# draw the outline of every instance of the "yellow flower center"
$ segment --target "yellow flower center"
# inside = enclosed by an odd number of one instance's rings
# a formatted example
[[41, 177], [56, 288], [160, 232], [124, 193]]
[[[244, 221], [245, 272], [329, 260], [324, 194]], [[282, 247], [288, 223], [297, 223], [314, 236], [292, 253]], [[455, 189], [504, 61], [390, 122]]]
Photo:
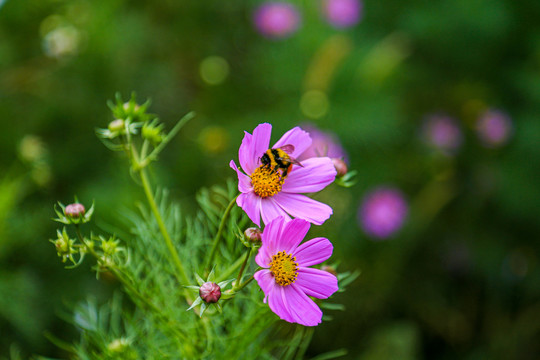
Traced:
[[279, 171], [273, 171], [269, 166], [261, 165], [252, 173], [251, 177], [251, 181], [255, 194], [263, 198], [275, 195], [281, 191], [283, 183], [285, 179], [281, 177]]
[[272, 256], [272, 260], [269, 265], [270, 266], [270, 270], [274, 276], [277, 284], [283, 286], [287, 286], [295, 282], [297, 278], [298, 274], [298, 264], [295, 262], [296, 258], [291, 256], [293, 254], [288, 254], [283, 251], [281, 251], [276, 254]]

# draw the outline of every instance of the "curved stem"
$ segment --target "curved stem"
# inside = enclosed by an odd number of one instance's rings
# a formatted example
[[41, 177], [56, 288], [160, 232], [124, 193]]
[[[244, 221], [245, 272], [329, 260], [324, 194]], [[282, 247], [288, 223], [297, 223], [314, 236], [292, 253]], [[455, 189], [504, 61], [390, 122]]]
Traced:
[[236, 286], [236, 285], [240, 284], [242, 277], [244, 271], [250, 257], [251, 252], [251, 248], [248, 248], [244, 261], [238, 275], [235, 284], [235, 288]]
[[246, 286], [252, 281], [254, 280], [254, 276], [253, 274], [250, 278], [243, 283], [237, 288], [236, 287], [235, 292], [237, 292], [241, 290]]
[[244, 261], [245, 260], [241, 257], [239, 257], [228, 269], [222, 272], [216, 280], [216, 283], [218, 283], [222, 281], [227, 279]]
[[158, 226], [171, 256], [174, 264], [178, 272], [177, 275], [178, 279], [181, 284], [189, 284], [189, 280], [175, 248], [172, 241], [158, 208], [154, 198], [148, 178], [147, 172], [145, 168], [141, 168], [139, 171], [140, 176], [142, 185], [149, 204], [153, 214], [158, 224]]
[[145, 167], [152, 161], [156, 159], [159, 154], [164, 148], [187, 122], [195, 117], [195, 112], [190, 112], [184, 116], [173, 128], [166, 136], [156, 148], [146, 157], [146, 154], [142, 157], [143, 159], [139, 166]]
[[220, 223], [218, 230], [214, 239], [213, 242], [212, 248], [205, 268], [208, 269], [212, 263], [220, 240], [221, 239], [221, 235], [225, 226], [226, 221], [233, 207], [236, 202], [237, 194], [231, 201], [227, 207], [223, 216]]

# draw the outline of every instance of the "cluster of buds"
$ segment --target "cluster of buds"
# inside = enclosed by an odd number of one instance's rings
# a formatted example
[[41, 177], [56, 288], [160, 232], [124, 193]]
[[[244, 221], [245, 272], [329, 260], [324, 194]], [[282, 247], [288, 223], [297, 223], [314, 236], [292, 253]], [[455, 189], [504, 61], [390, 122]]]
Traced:
[[52, 220], [60, 222], [67, 225], [71, 224], [75, 224], [86, 223], [90, 221], [94, 210], [94, 203], [87, 211], [83, 205], [77, 202], [64, 206], [62, 203], [58, 202], [59, 210], [55, 204], [55, 211], [58, 217]]
[[216, 283], [214, 270], [212, 270], [205, 281], [200, 276], [196, 274], [196, 278], [198, 285], [194, 286], [185, 286], [187, 288], [198, 292], [198, 296], [187, 310], [190, 310], [201, 304], [199, 315], [201, 318], [205, 311], [210, 307], [214, 308], [220, 313], [222, 310], [219, 300], [229, 299], [233, 295], [228, 292], [223, 292], [223, 289], [235, 279], [226, 280]]
[[107, 128], [101, 129], [96, 129], [97, 136], [104, 142], [106, 146], [113, 150], [125, 150], [124, 144], [129, 136], [138, 134], [140, 128], [144, 126], [151, 119], [155, 119], [154, 115], [145, 113], [150, 103], [151, 102], [147, 101], [141, 105], [136, 102], [134, 93], [128, 102], [124, 102], [121, 98], [119, 94], [116, 94], [116, 103], [110, 102], [108, 104], [113, 114], [114, 119], [108, 124]]
[[[120, 241], [113, 236], [108, 238], [97, 236], [84, 237], [77, 228], [78, 239], [71, 239], [65, 227], [61, 231], [57, 229], [57, 238], [50, 241], [54, 244], [58, 255], [64, 263], [69, 259], [72, 264], [67, 268], [74, 268], [81, 264], [86, 254], [90, 254], [97, 258], [97, 265], [96, 269], [98, 273], [108, 269], [123, 261], [127, 261], [128, 257], [126, 249], [120, 245]], [[55, 211], [58, 217], [52, 220], [60, 222], [67, 225], [78, 225], [90, 221], [94, 208], [93, 204], [88, 211], [81, 203], [76, 202], [65, 206], [61, 203], [57, 203], [60, 209], [55, 205]], [[74, 255], [79, 254], [79, 259], [75, 260]], [[124, 258], [118, 257], [124, 254]], [[79, 239], [81, 243], [77, 243]]]
[[124, 102], [118, 92], [116, 95], [116, 103], [109, 101], [108, 105], [112, 112], [114, 117], [118, 119], [122, 119], [126, 120], [129, 119], [133, 122], [145, 122], [154, 116], [145, 112], [150, 104], [150, 101], [148, 100], [143, 104], [138, 104], [136, 101], [136, 97], [133, 92], [130, 99], [128, 102]]

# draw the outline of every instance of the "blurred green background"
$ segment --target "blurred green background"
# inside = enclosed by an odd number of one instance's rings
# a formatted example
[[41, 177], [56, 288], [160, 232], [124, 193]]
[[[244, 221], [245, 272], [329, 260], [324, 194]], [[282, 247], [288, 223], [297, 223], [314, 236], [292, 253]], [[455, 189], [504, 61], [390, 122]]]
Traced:
[[[365, 1], [361, 23], [351, 28], [337, 31], [322, 19], [318, 1], [294, 1], [304, 18], [298, 31], [287, 39], [270, 40], [255, 32], [251, 16], [259, 1], [0, 0], [0, 358], [18, 349], [25, 357], [35, 353], [58, 358], [67, 356], [44, 337], [48, 332], [68, 342], [78, 339], [75, 329], [66, 321], [74, 304], [91, 296], [104, 301], [117, 284], [96, 278], [87, 266], [65, 271], [48, 239], [56, 237], [52, 206], [58, 200], [68, 204], [75, 194], [85, 204], [96, 203], [96, 227], [112, 229], [124, 210], [142, 198], [140, 189], [131, 180], [123, 159], [107, 150], [94, 135], [95, 127], [105, 127], [112, 119], [106, 103], [118, 90], [126, 100], [134, 90], [141, 101], [152, 98], [151, 112], [158, 114], [170, 129], [181, 116], [193, 109], [198, 115], [169, 146], [153, 170], [154, 182], [170, 188], [172, 196], [194, 213], [193, 197], [200, 187], [224, 183], [235, 176], [227, 163], [235, 158], [244, 130], [251, 132], [261, 121], [274, 124], [274, 141], [286, 130], [306, 121], [338, 135], [349, 156], [351, 168], [358, 170], [357, 184], [349, 189], [332, 186], [317, 197], [335, 208], [331, 220], [310, 232], [333, 240], [340, 271], [360, 269], [361, 275], [346, 292], [334, 297], [346, 306], [346, 312], [325, 311], [334, 318], [318, 327], [307, 355], [347, 347], [349, 359], [536, 359], [540, 357], [540, 268], [539, 263], [540, 201], [540, 3], [536, 0]], [[401, 188], [411, 205], [405, 228], [387, 241], [372, 241], [357, 224], [357, 209], [365, 193], [381, 183]], [[459, 151], [450, 157], [427, 147], [419, 136], [425, 114], [443, 112], [457, 119], [465, 137]], [[507, 145], [492, 149], [483, 147], [476, 134], [475, 122], [483, 108], [499, 108], [511, 116], [515, 129]]]

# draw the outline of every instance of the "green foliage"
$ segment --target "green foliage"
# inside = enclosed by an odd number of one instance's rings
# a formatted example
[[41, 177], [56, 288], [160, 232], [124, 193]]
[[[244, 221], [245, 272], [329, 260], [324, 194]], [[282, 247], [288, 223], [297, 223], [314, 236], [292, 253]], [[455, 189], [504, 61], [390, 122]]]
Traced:
[[[248, 227], [249, 219], [236, 204], [237, 186], [234, 181], [228, 181], [224, 187], [217, 185], [200, 191], [196, 197], [200, 209], [192, 216], [185, 215], [179, 205], [170, 200], [168, 190], [152, 192], [146, 171], [150, 163], [156, 159], [149, 147], [154, 145], [154, 151], [162, 151], [158, 144], [151, 145], [147, 136], [129, 131], [133, 120], [136, 116], [143, 120], [137, 127], [153, 126], [162, 130], [162, 126], [155, 117], [146, 116], [146, 107], [135, 105], [134, 95], [128, 106], [118, 97], [116, 106], [111, 105], [114, 117], [127, 116], [122, 120], [125, 131], [119, 131], [113, 138], [104, 130], [97, 135], [108, 140], [114, 139], [127, 156], [134, 179], [139, 179], [149, 205], [138, 204], [137, 210], [125, 211], [124, 216], [127, 237], [119, 240], [115, 236], [85, 235], [80, 226], [88, 222], [94, 210], [94, 205], [85, 215], [77, 213], [75, 219], [69, 212], [67, 206], [60, 205], [55, 221], [74, 226], [76, 238], [71, 236], [64, 226], [56, 240], [51, 240], [63, 262], [72, 261], [70, 268], [80, 266], [86, 254], [93, 256], [97, 262], [93, 268], [99, 277], [112, 277], [119, 281], [131, 302], [123, 302], [118, 295], [102, 307], [91, 300], [75, 311], [73, 322], [81, 332], [81, 339], [74, 345], [67, 345], [51, 336], [55, 342], [77, 359], [175, 359], [181, 358], [222, 359], [297, 359], [303, 357], [314, 330], [279, 322], [277, 318], [262, 301], [258, 286], [246, 286], [252, 281], [255, 268], [252, 260], [259, 245], [243, 239], [244, 229]], [[211, 302], [198, 292], [205, 282], [216, 283], [220, 291], [219, 297]], [[181, 120], [164, 138], [164, 144], [170, 140], [189, 117]], [[344, 273], [339, 277], [345, 287], [357, 274]], [[342, 306], [327, 303], [327, 310], [342, 310]], [[74, 254], [79, 254], [79, 260], [75, 261]]]

